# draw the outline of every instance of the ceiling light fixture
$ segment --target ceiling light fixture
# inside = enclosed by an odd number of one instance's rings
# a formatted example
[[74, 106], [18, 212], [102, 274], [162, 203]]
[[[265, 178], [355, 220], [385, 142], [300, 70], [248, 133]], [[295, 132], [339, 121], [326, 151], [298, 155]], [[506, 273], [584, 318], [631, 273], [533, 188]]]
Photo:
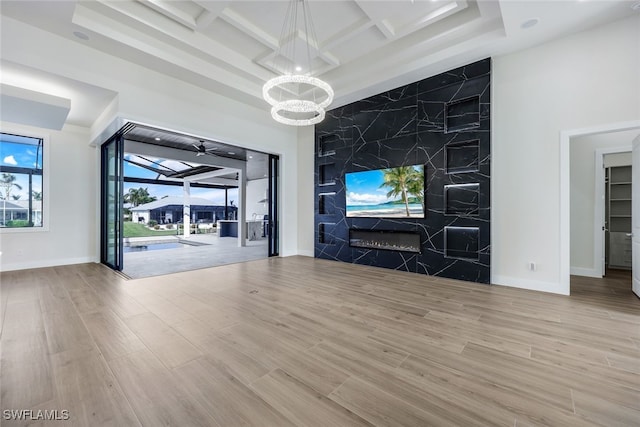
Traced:
[[73, 34], [76, 37], [82, 40], [89, 40], [89, 36], [86, 34], [80, 31], [74, 31]]
[[[308, 4], [308, 0], [290, 0], [287, 10], [278, 45], [278, 49], [273, 58], [273, 70], [282, 74], [267, 81], [263, 87], [263, 97], [272, 106], [271, 115], [278, 122], [295, 126], [304, 126], [311, 125], [321, 122], [325, 116], [325, 110], [333, 100], [334, 94], [333, 90], [329, 84], [317, 78], [312, 76], [312, 57], [311, 48], [318, 49], [318, 42]], [[300, 58], [302, 50], [295, 45], [299, 42], [306, 45], [306, 58]], [[306, 60], [306, 69], [302, 68]], [[299, 24], [299, 14], [302, 22]]]
[[157, 137], [153, 138], [156, 140], [154, 141], [161, 141], [161, 138]]
[[533, 27], [539, 23], [539, 19], [537, 18], [532, 18], [530, 19], [525, 21], [521, 24], [521, 28], [523, 29], [527, 29]]

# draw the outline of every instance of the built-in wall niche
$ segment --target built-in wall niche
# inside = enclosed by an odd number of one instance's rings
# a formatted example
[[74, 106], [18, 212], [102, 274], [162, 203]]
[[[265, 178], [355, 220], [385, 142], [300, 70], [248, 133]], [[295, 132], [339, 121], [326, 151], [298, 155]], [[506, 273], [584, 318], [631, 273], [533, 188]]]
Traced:
[[479, 170], [479, 149], [480, 145], [479, 140], [469, 140], [471, 141], [466, 141], [451, 143], [447, 144], [445, 148], [445, 163], [446, 173], [450, 174], [476, 172]]
[[319, 185], [331, 185], [335, 184], [336, 172], [336, 167], [334, 163], [327, 163], [319, 165]]
[[444, 246], [445, 258], [452, 258], [468, 260], [479, 260], [479, 245], [480, 231], [478, 227], [457, 227], [449, 226], [444, 228], [444, 238], [445, 242]]
[[319, 214], [324, 215], [330, 215], [335, 213], [335, 198], [336, 192], [332, 192], [330, 193], [320, 193], [318, 197], [318, 208]]
[[335, 235], [334, 233], [335, 223], [318, 223], [318, 243], [330, 245], [335, 245]]
[[327, 135], [324, 135], [318, 138], [318, 157], [322, 157], [329, 156], [335, 154], [337, 146], [339, 139], [337, 134], [331, 134]]
[[445, 104], [445, 133], [458, 132], [464, 130], [468, 130], [478, 128], [480, 127], [480, 97], [478, 96], [471, 97], [451, 102]]
[[406, 232], [391, 230], [371, 230], [349, 229], [349, 245], [353, 247], [381, 250], [400, 251], [420, 253], [420, 237], [419, 233]]
[[477, 216], [479, 212], [480, 183], [469, 183], [467, 184], [463, 184], [445, 185], [444, 190], [444, 199], [445, 207], [444, 211], [445, 215], [470, 216]]
[[[482, 283], [490, 283], [491, 247], [490, 234], [491, 216], [491, 60], [487, 59], [328, 111], [324, 120], [315, 126], [314, 255], [319, 258], [380, 267]], [[410, 216], [406, 216], [406, 207], [384, 197], [391, 188], [384, 188], [375, 176], [385, 169], [411, 165], [428, 165], [423, 183], [424, 209], [418, 209], [420, 196], [410, 195]], [[413, 239], [411, 243], [394, 240], [399, 237]], [[448, 246], [445, 252], [445, 226], [449, 226], [446, 242]], [[384, 233], [378, 230], [393, 231], [410, 235]], [[361, 177], [368, 185], [360, 186]], [[335, 192], [335, 196], [323, 195]]]

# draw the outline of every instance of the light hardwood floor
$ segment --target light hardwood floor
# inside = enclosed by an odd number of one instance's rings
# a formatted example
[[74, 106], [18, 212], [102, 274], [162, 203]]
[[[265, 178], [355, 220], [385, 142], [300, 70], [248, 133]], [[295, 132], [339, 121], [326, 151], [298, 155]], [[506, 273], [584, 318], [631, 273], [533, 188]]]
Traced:
[[[0, 289], [1, 351], [0, 384], [2, 409], [69, 410], [71, 420], [33, 423], [37, 425], [120, 426], [455, 426], [574, 426], [578, 425], [633, 426], [640, 425], [640, 300], [631, 293], [629, 274], [612, 272], [607, 280], [572, 278], [572, 297], [468, 283], [303, 257], [275, 258], [128, 282], [101, 265], [91, 264], [2, 273]], [[30, 423], [1, 420], [3, 427]]]

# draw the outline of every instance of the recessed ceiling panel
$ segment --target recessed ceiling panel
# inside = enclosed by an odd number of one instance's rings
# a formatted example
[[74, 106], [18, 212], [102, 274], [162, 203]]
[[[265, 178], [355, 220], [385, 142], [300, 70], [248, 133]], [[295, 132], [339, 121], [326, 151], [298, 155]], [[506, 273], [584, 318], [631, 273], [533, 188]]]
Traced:
[[340, 61], [342, 63], [355, 59], [385, 44], [388, 40], [378, 27], [373, 26], [352, 37], [348, 42], [337, 45], [331, 49], [331, 53], [337, 57]]
[[[313, 74], [329, 82], [335, 90], [336, 98], [333, 107], [447, 70], [456, 65], [463, 65], [482, 56], [502, 55], [584, 29], [621, 19], [635, 13], [625, 0], [590, 1], [419, 0], [308, 0], [318, 40], [312, 42]], [[166, 0], [20, 1], [2, 0], [2, 17], [14, 19], [199, 86], [262, 108], [261, 84], [276, 74], [265, 63], [276, 51], [289, 2], [285, 0], [244, 1], [240, 0]], [[524, 31], [520, 23], [533, 17], [539, 19], [538, 31]], [[88, 34], [88, 40], [80, 40], [72, 34], [78, 31]], [[3, 30], [2, 40], [11, 40], [11, 35]], [[75, 113], [73, 104], [70, 117]], [[366, 79], [361, 78], [366, 69]]]
[[208, 26], [202, 29], [202, 34], [214, 40], [226, 40], [232, 43], [236, 51], [249, 58], [254, 58], [264, 53], [267, 48], [265, 44], [243, 31], [230, 24], [221, 18], [218, 18]]

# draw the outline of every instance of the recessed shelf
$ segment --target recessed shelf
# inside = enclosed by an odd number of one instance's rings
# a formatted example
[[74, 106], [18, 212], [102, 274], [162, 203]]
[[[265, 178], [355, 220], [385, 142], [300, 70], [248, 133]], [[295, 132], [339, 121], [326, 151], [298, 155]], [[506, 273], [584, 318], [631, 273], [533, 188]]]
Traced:
[[336, 154], [337, 143], [339, 142], [338, 134], [331, 134], [329, 135], [324, 135], [318, 138], [318, 157], [324, 157]]
[[326, 164], [319, 165], [319, 185], [323, 186], [330, 185], [335, 185], [335, 172], [336, 168], [334, 163], [328, 163]]
[[611, 174], [610, 178], [612, 184], [624, 184], [631, 183], [632, 179], [632, 166], [619, 166], [617, 167], [611, 167]]
[[446, 173], [449, 174], [475, 172], [479, 170], [479, 140], [469, 140], [471, 141], [466, 141], [451, 143], [447, 144], [445, 148], [445, 159]]
[[463, 184], [445, 185], [444, 190], [444, 211], [445, 215], [470, 216], [475, 216], [479, 215], [479, 205], [480, 185], [477, 183], [471, 183], [467, 184]]
[[444, 228], [444, 238], [445, 242], [444, 247], [444, 254], [445, 258], [451, 258], [469, 260], [479, 260], [479, 238], [480, 232], [478, 227], [457, 227], [449, 226]]
[[445, 104], [445, 133], [457, 132], [465, 130], [475, 129], [480, 127], [480, 100], [479, 96], [470, 97]]
[[335, 191], [330, 193], [320, 193], [318, 197], [318, 213], [321, 215], [329, 215], [335, 213]]
[[330, 245], [335, 245], [335, 238], [334, 233], [335, 223], [318, 223], [318, 243]]

